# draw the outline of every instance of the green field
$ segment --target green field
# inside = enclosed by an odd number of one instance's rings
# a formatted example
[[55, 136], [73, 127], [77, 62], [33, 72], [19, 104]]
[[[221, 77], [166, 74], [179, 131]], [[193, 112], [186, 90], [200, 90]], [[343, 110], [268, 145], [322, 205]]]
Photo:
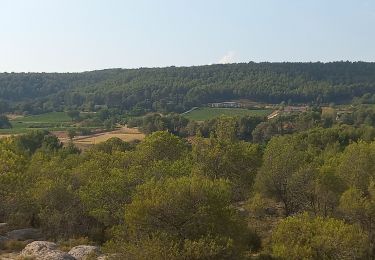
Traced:
[[57, 131], [60, 130], [65, 130], [71, 126], [71, 120], [65, 112], [53, 112], [39, 115], [35, 115], [20, 117], [10, 120], [13, 127], [10, 129], [0, 129], [0, 134], [15, 134], [24, 133], [31, 130], [36, 129], [44, 129]]
[[259, 110], [255, 110], [236, 108], [211, 108], [206, 107], [202, 108], [199, 108], [192, 111], [184, 115], [187, 119], [198, 121], [202, 121], [212, 119], [223, 115], [228, 116], [266, 116], [273, 112], [272, 111], [272, 110], [265, 109]]

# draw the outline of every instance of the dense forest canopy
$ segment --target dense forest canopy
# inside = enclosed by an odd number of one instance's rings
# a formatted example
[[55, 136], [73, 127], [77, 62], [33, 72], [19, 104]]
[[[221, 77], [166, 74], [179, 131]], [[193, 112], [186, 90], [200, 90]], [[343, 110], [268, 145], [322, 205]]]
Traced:
[[38, 113], [68, 109], [94, 110], [98, 107], [103, 106], [141, 114], [149, 111], [172, 112], [180, 112], [195, 106], [200, 106], [207, 103], [240, 98], [272, 103], [278, 103], [282, 101], [290, 101], [296, 103], [321, 103], [350, 101], [355, 97], [360, 97], [367, 93], [375, 94], [375, 63], [359, 62], [305, 63], [250, 63], [185, 67], [150, 68], [130, 69], [115, 69], [78, 73], [0, 73], [0, 112], [15, 112]]

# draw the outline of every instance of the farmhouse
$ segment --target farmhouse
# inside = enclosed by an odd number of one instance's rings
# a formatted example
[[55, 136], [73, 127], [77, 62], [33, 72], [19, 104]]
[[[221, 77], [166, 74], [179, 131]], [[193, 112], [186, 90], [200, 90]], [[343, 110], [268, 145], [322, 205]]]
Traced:
[[241, 104], [236, 102], [222, 102], [220, 103], [211, 103], [210, 102], [209, 107], [218, 108], [240, 108], [241, 106]]
[[280, 115], [282, 114], [293, 113], [302, 113], [307, 111], [308, 107], [306, 106], [286, 106], [286, 107], [280, 110], [277, 110], [268, 115], [267, 118], [269, 120], [275, 118]]

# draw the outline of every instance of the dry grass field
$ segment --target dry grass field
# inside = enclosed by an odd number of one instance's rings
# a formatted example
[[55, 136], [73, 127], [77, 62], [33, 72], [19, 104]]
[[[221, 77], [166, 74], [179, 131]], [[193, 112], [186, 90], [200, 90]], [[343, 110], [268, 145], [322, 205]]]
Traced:
[[[138, 140], [143, 140], [145, 136], [144, 134], [140, 132], [137, 128], [128, 128], [125, 126], [120, 129], [115, 130], [110, 132], [106, 132], [95, 134], [88, 136], [79, 136], [73, 139], [74, 145], [75, 143], [78, 147], [83, 146], [87, 146], [97, 144], [108, 140], [108, 139], [116, 137], [128, 142]], [[67, 141], [67, 138], [61, 138], [61, 142]]]
[[[113, 131], [107, 132], [97, 133], [87, 136], [78, 136], [73, 139], [73, 143], [80, 149], [86, 149], [92, 145], [107, 141], [109, 139], [115, 137], [120, 138], [121, 140], [129, 142], [137, 140], [143, 140], [146, 136], [136, 128], [129, 128], [124, 126], [120, 128]], [[66, 131], [52, 131], [52, 133], [58, 137], [61, 142], [66, 143], [69, 141]], [[12, 136], [11, 134], [0, 134], [0, 139]]]
[[331, 118], [335, 120], [337, 117], [337, 115], [339, 112], [340, 111], [332, 107], [322, 107], [322, 114], [321, 114], [323, 118]]
[[3, 138], [9, 137], [13, 135], [9, 134], [0, 134], [0, 139]]

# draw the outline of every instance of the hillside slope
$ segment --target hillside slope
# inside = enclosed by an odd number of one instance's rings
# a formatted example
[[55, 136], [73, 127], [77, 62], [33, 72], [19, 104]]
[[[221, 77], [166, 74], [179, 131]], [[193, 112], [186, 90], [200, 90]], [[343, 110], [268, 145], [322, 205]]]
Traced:
[[375, 63], [355, 62], [335, 62], [333, 63], [249, 63], [185, 67], [150, 68], [132, 69], [115, 69], [78, 73], [0, 73], [0, 112], [12, 111], [16, 110], [22, 112], [37, 113], [74, 107], [75, 108], [93, 110], [96, 104], [124, 110], [153, 111], [181, 111], [210, 102], [214, 102], [238, 98], [245, 98], [265, 102], [278, 103], [282, 101], [303, 102], [340, 102], [350, 100], [356, 96], [361, 96], [366, 93], [375, 94]]

